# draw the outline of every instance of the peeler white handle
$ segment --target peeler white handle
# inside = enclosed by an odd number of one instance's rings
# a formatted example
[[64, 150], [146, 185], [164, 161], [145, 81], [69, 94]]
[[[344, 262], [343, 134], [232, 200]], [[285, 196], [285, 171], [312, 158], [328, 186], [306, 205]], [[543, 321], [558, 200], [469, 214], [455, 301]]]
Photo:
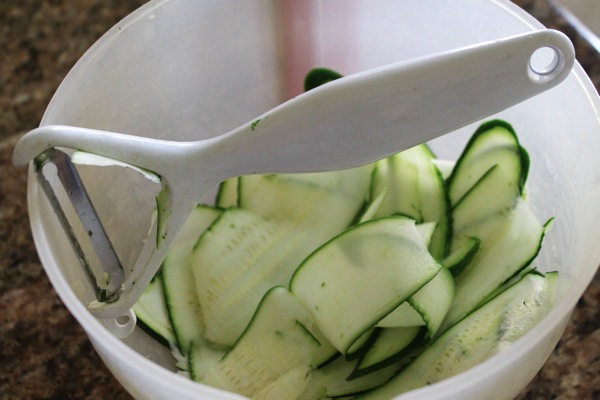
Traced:
[[[248, 173], [315, 171], [343, 169], [368, 163], [435, 138], [510, 107], [556, 86], [569, 74], [574, 62], [574, 52], [572, 44], [564, 34], [551, 30], [542, 30], [411, 60], [339, 79], [301, 95], [268, 112], [235, 131], [220, 137], [213, 147], [220, 146], [210, 164], [214, 169], [232, 176], [242, 171]], [[530, 62], [538, 50], [547, 48], [555, 57], [546, 67], [536, 67]]]

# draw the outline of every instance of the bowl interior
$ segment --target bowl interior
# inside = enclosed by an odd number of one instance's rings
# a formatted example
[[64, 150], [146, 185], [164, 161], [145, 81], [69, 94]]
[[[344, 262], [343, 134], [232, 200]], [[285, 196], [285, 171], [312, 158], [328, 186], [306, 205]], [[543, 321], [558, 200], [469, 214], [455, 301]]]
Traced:
[[[87, 52], [61, 85], [46, 112], [41, 124], [67, 124], [176, 140], [197, 140], [223, 134], [301, 92], [304, 75], [313, 67], [327, 67], [348, 74], [426, 54], [541, 28], [539, 23], [507, 1], [441, 0], [309, 0], [300, 2], [271, 0], [237, 1], [160, 0], [148, 4], [118, 24]], [[510, 392], [505, 390], [497, 398], [509, 398], [518, 392], [539, 369], [560, 336], [566, 318], [594, 274], [599, 261], [600, 213], [600, 103], [597, 93], [579, 66], [559, 87], [496, 115], [512, 123], [532, 158], [527, 194], [540, 220], [557, 217], [537, 262], [541, 270], [560, 270], [559, 304], [554, 313], [508, 351], [453, 380], [453, 384], [442, 383], [426, 389], [418, 395], [434, 398], [468, 398], [501, 386], [509, 375], [510, 366], [519, 362], [520, 375]], [[86, 330], [103, 359], [127, 389], [140, 398], [160, 398], [161, 392], [167, 396], [226, 398], [234, 397], [184, 380], [168, 371], [174, 369], [171, 356], [138, 330], [123, 342], [112, 336], [84, 309], [91, 296], [82, 272], [49, 205], [34, 179], [29, 180], [29, 197], [33, 234], [45, 269], [66, 305]], [[89, 173], [86, 186], [124, 259], [134, 258], [147, 225], [153, 189], [127, 175], [115, 182], [113, 173], [95, 170]], [[475, 126], [470, 126], [430, 143], [440, 157], [455, 158]], [[133, 216], [125, 230], [120, 214]], [[140, 384], [141, 376], [154, 377], [151, 384]], [[130, 195], [125, 195], [133, 185], [137, 189]]]

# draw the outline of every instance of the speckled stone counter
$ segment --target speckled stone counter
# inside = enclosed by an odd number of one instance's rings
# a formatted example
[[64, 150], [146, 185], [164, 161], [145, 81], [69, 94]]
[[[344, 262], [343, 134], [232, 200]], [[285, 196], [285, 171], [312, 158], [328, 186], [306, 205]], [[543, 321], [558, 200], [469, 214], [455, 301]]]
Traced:
[[[0, 1], [0, 399], [127, 399], [131, 398], [101, 362], [81, 328], [62, 304], [49, 282], [38, 260], [29, 229], [26, 205], [26, 170], [12, 168], [10, 159], [13, 147], [20, 135], [37, 126], [52, 95], [68, 71], [88, 47], [102, 34], [124, 16], [145, 2], [140, 0], [45, 0], [25, 0], [17, 2]], [[543, 369], [518, 399], [600, 399], [600, 274], [594, 280], [579, 303], [561, 340]], [[560, 29], [569, 35], [576, 45], [578, 58], [598, 88], [600, 83], [600, 58], [587, 42], [544, 0], [518, 0], [517, 3], [548, 26]]]

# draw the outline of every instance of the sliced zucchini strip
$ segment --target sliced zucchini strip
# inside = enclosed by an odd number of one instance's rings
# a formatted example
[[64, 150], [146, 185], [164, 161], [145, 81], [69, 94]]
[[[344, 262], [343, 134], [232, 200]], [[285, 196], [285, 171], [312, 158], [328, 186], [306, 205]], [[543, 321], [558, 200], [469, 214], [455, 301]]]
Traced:
[[290, 283], [290, 289], [313, 314], [321, 331], [340, 352], [345, 353], [360, 336], [374, 326], [383, 318], [432, 279], [437, 274], [441, 267], [431, 255], [413, 220], [406, 217], [396, 216], [367, 221], [349, 229], [325, 244], [307, 258], [295, 272]]

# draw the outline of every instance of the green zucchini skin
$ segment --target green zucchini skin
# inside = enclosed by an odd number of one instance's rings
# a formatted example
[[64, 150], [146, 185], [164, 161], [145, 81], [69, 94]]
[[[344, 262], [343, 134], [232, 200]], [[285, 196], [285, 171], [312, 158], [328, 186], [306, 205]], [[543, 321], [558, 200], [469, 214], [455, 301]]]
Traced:
[[308, 91], [315, 88], [327, 83], [339, 79], [344, 75], [336, 71], [326, 68], [321, 67], [319, 68], [315, 68], [309, 71], [305, 77], [304, 86], [304, 90]]

